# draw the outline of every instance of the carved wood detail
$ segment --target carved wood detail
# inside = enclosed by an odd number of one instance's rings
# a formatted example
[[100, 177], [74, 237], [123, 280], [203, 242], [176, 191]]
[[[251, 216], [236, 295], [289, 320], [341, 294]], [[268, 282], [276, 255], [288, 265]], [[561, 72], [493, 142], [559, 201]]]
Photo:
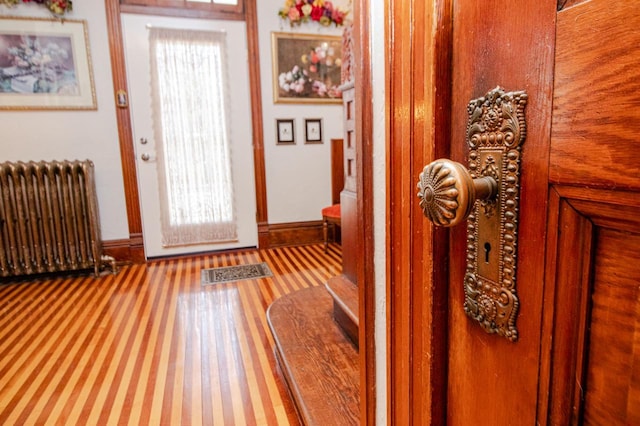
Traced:
[[354, 54], [353, 25], [351, 24], [344, 27], [342, 38], [342, 54], [341, 77], [341, 84], [346, 84], [354, 80], [354, 65], [355, 61]]

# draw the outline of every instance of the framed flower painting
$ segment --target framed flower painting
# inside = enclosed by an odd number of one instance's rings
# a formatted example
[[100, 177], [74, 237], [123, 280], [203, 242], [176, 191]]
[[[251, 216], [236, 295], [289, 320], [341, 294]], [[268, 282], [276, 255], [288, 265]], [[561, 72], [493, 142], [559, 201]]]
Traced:
[[0, 110], [84, 110], [97, 108], [96, 98], [88, 40], [86, 22], [82, 20], [0, 17]]
[[340, 90], [342, 57], [342, 40], [340, 36], [335, 36], [272, 32], [273, 93], [275, 103], [342, 103]]

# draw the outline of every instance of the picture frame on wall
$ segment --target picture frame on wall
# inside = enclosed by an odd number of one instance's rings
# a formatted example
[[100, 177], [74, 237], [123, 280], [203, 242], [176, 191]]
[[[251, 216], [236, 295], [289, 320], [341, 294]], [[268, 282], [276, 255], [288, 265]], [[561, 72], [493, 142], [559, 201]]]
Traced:
[[31, 18], [21, 17], [0, 17], [0, 110], [96, 110], [97, 105], [88, 38], [87, 24], [85, 20]]
[[276, 119], [276, 140], [278, 145], [285, 144], [283, 145], [291, 144], [295, 144], [295, 128], [294, 119]]
[[338, 36], [273, 32], [272, 39], [273, 91], [274, 103], [342, 103], [342, 95], [339, 88], [341, 84], [342, 50], [342, 38]]
[[322, 134], [322, 119], [305, 119], [305, 144], [319, 144], [323, 143]]

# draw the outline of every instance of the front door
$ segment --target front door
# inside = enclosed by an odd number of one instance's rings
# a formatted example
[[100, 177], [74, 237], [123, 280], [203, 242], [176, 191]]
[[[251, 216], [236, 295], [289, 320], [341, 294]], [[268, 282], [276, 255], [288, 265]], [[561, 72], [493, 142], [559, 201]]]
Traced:
[[[414, 59], [426, 59], [424, 65], [433, 71], [435, 91], [425, 90], [420, 81], [428, 72], [412, 76], [413, 136], [425, 121], [448, 129], [434, 131], [444, 138], [412, 138], [413, 166], [411, 174], [392, 173], [390, 189], [415, 186], [421, 168], [415, 164], [445, 155], [468, 166], [469, 160], [467, 104], [496, 87], [527, 93], [525, 142], [522, 146], [517, 240], [516, 291], [519, 303], [516, 325], [519, 337], [515, 342], [487, 332], [464, 312], [468, 238], [465, 224], [447, 230], [434, 229], [419, 216], [418, 199], [392, 208], [391, 245], [405, 244], [412, 260], [412, 268], [403, 267], [401, 256], [391, 253], [391, 313], [390, 364], [391, 418], [399, 424], [505, 425], [564, 424], [625, 425], [640, 424], [640, 194], [640, 157], [634, 151], [640, 131], [640, 1], [611, 2], [606, 0], [504, 1], [453, 0], [432, 2], [437, 18], [425, 12], [424, 32], [421, 19], [413, 19]], [[409, 42], [411, 33], [399, 27], [396, 43]], [[394, 223], [408, 228], [410, 237], [394, 234]], [[392, 156], [407, 149], [393, 144], [396, 131], [392, 126]], [[396, 24], [409, 15], [394, 7]], [[436, 92], [448, 102], [446, 106], [429, 94]], [[398, 95], [393, 95], [392, 108], [404, 102]], [[444, 106], [444, 114], [428, 106]], [[422, 53], [414, 53], [420, 44], [426, 46]]]
[[[220, 21], [152, 16], [133, 14], [121, 14], [128, 83], [130, 90], [130, 105], [137, 166], [145, 251], [147, 258], [243, 247], [257, 247], [257, 233], [252, 141], [251, 127], [246, 119], [250, 116], [249, 80], [245, 22], [239, 21]], [[237, 241], [227, 241], [219, 243], [175, 246], [164, 246], [162, 240], [162, 230], [160, 214], [160, 188], [158, 183], [156, 146], [158, 142], [154, 140], [151, 107], [151, 89], [150, 55], [148, 31], [151, 26], [172, 28], [217, 31], [226, 31], [228, 58], [228, 75], [231, 92], [229, 98], [231, 113], [227, 123], [230, 127], [231, 151], [232, 162], [231, 166], [238, 235]]]

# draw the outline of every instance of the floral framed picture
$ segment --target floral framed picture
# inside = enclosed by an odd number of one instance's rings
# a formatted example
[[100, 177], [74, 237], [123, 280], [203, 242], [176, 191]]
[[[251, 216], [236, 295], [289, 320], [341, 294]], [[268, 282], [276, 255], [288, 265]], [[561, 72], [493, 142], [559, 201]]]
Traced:
[[275, 103], [341, 103], [341, 93], [340, 89], [341, 79], [342, 52], [342, 40], [340, 36], [333, 36], [272, 32], [273, 95]]
[[86, 21], [82, 20], [9, 17], [0, 17], [0, 110], [95, 110], [97, 106], [90, 54]]

